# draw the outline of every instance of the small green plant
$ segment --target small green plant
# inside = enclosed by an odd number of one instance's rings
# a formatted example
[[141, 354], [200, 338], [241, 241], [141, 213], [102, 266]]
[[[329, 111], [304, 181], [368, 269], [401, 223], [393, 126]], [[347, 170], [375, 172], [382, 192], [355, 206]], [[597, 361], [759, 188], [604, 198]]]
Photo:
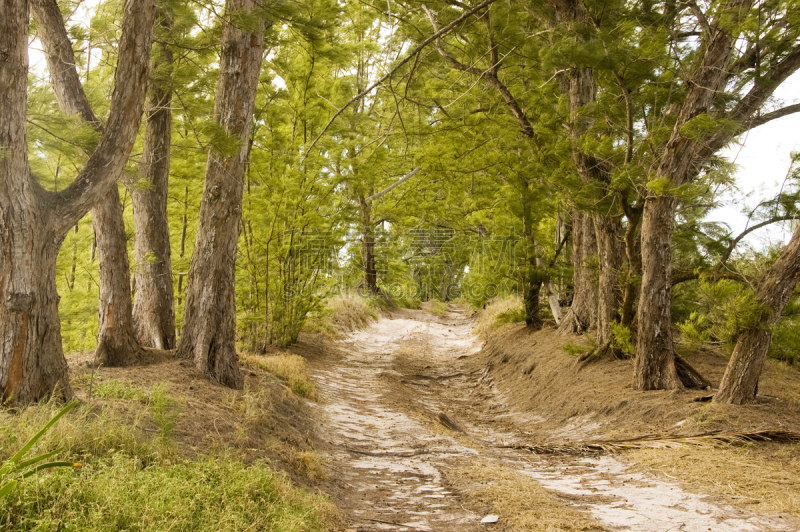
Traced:
[[573, 342], [569, 342], [562, 347], [562, 348], [568, 355], [572, 356], [576, 356], [581, 355], [587, 352], [586, 347], [580, 345]]
[[494, 327], [497, 328], [505, 324], [512, 324], [526, 321], [526, 315], [523, 308], [520, 307], [501, 312], [495, 317]]
[[434, 300], [429, 310], [432, 313], [438, 316], [444, 316], [448, 310], [448, 304], [442, 301]]
[[43, 470], [58, 467], [80, 467], [80, 464], [69, 462], [59, 461], [40, 463], [63, 450], [62, 447], [26, 460], [22, 460], [31, 449], [60, 418], [75, 407], [79, 402], [72, 401], [57, 412], [46, 425], [27, 441], [20, 450], [0, 467], [0, 499], [9, 495], [16, 487], [19, 481], [29, 477]]
[[621, 324], [616, 321], [612, 322], [612, 335], [613, 333], [612, 347], [626, 356], [631, 357], [635, 355], [635, 346], [632, 340], [632, 334], [630, 328]]

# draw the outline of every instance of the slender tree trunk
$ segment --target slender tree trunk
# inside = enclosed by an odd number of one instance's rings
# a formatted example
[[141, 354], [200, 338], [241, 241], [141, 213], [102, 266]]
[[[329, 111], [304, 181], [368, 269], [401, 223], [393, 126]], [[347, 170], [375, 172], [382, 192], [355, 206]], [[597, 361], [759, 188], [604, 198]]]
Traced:
[[[0, 232], [0, 384], [2, 397], [8, 402], [23, 404], [42, 398], [55, 391], [64, 396], [71, 395], [61, 342], [55, 272], [57, 254], [66, 234], [108, 190], [119, 176], [130, 153], [139, 124], [145, 90], [155, 4], [150, 0], [130, 0], [125, 3], [123, 25], [109, 119], [104, 133], [83, 170], [67, 188], [56, 193], [43, 190], [28, 167], [25, 132], [27, 97], [28, 2], [24, 0], [3, 0], [0, 21], [0, 118]], [[40, 22], [40, 31], [65, 31], [62, 21], [55, 26], [50, 21]]]
[[[135, 235], [135, 283], [136, 289], [133, 318], [135, 336], [140, 345], [162, 349], [171, 349], [175, 347], [175, 316], [169, 226], [167, 215], [168, 184], [170, 167], [171, 123], [171, 89], [156, 78], [150, 87], [146, 109], [147, 122], [142, 156], [139, 171], [139, 182], [147, 186], [134, 186], [131, 193], [133, 203]], [[153, 64], [154, 71], [172, 64], [172, 52], [162, 43], [157, 50], [158, 57]], [[162, 17], [162, 26], [168, 29], [171, 24]]]
[[377, 280], [377, 273], [375, 265], [374, 243], [374, 236], [371, 219], [371, 204], [363, 196], [359, 196], [359, 203], [362, 226], [362, 256], [364, 271], [364, 282], [367, 289], [370, 293], [378, 293]]
[[642, 267], [640, 234], [639, 230], [641, 221], [641, 210], [637, 208], [631, 208], [626, 211], [627, 223], [625, 234], [625, 251], [628, 262], [628, 270], [623, 292], [621, 316], [621, 324], [634, 330], [634, 326], [636, 311], [636, 303], [639, 297], [641, 282]]
[[714, 401], [719, 403], [742, 404], [754, 401], [756, 397], [760, 375], [772, 340], [772, 329], [779, 321], [786, 305], [800, 280], [800, 224], [793, 234], [790, 242], [780, 255], [778, 259], [762, 278], [756, 291], [756, 298], [763, 307], [760, 323], [755, 327], [743, 331], [739, 336]]
[[596, 343], [599, 349], [606, 350], [611, 343], [613, 335], [612, 330], [613, 321], [618, 320], [618, 313], [620, 298], [619, 274], [623, 261], [623, 249], [621, 240], [622, 228], [619, 218], [615, 217], [597, 215], [593, 217], [597, 240], [599, 271], [598, 290], [597, 334]]
[[196, 367], [211, 379], [229, 387], [240, 389], [243, 385], [236, 348], [235, 261], [242, 207], [243, 189], [247, 161], [248, 143], [263, 52], [263, 19], [258, 18], [256, 31], [249, 33], [235, 26], [230, 17], [237, 12], [246, 12], [256, 17], [254, 0], [227, 0], [226, 11], [229, 17], [224, 20], [218, 84], [215, 99], [214, 119], [228, 135], [239, 140], [239, 151], [233, 156], [224, 155], [211, 148], [209, 152], [200, 210], [197, 236], [188, 277], [183, 329], [179, 349], [179, 355], [193, 358]]
[[106, 366], [128, 366], [140, 363], [145, 356], [134, 336], [129, 266], [122, 205], [116, 184], [109, 191], [108, 195], [92, 210], [92, 222], [96, 233], [99, 271], [98, 344], [95, 355], [96, 361]]
[[642, 239], [642, 263], [647, 266], [643, 270], [642, 287], [637, 317], [638, 325], [634, 387], [639, 390], [678, 389], [683, 388], [675, 366], [674, 350], [671, 323], [671, 237], [677, 200], [671, 195], [647, 197], [644, 208], [641, 231]]
[[597, 246], [593, 221], [590, 215], [581, 212], [577, 209], [573, 209], [572, 221], [573, 249], [572, 258], [573, 268], [574, 292], [572, 304], [560, 325], [559, 330], [566, 333], [578, 333], [586, 331], [597, 325], [597, 315], [598, 286], [595, 279], [596, 275], [595, 270], [589, 265], [597, 255]]

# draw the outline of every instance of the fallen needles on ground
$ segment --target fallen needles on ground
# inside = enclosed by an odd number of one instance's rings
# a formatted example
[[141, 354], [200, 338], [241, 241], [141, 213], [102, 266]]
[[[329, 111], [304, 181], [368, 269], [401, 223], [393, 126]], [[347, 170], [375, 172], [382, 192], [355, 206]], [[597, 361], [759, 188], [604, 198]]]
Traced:
[[712, 432], [688, 436], [676, 435], [669, 436], [659, 435], [650, 435], [632, 439], [577, 443], [549, 444], [519, 444], [495, 445], [496, 448], [505, 448], [525, 450], [538, 454], [591, 454], [612, 453], [635, 449], [730, 445], [769, 441], [785, 443], [800, 442], [800, 433], [781, 430], [760, 430], [762, 431], [728, 433]]

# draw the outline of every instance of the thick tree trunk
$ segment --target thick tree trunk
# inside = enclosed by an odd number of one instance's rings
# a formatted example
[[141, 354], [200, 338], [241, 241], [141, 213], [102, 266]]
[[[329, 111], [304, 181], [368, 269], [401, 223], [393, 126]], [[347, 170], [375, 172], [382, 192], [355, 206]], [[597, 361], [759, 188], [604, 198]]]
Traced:
[[597, 245], [593, 220], [590, 215], [581, 212], [577, 209], [573, 209], [572, 222], [573, 247], [572, 260], [573, 266], [574, 292], [572, 304], [565, 316], [559, 328], [562, 333], [582, 333], [597, 325], [597, 315], [598, 285], [596, 281], [596, 271], [589, 265], [597, 255]]
[[[173, 349], [175, 345], [175, 316], [169, 227], [167, 215], [167, 200], [170, 163], [171, 129], [171, 89], [163, 87], [156, 78], [151, 84], [146, 109], [147, 122], [142, 156], [139, 168], [139, 183], [131, 192], [134, 214], [135, 240], [135, 283], [136, 289], [133, 318], [135, 336], [140, 345], [161, 349]], [[154, 72], [163, 64], [172, 65], [172, 52], [163, 44], [158, 46], [159, 59], [153, 62]]]
[[638, 326], [634, 385], [637, 390], [678, 389], [683, 387], [675, 366], [671, 320], [671, 237], [674, 221], [676, 197], [668, 195], [647, 197], [644, 208], [641, 231], [642, 239], [642, 261], [646, 266], [643, 271], [642, 288], [637, 316]]
[[[56, 256], [67, 231], [97, 202], [119, 176], [130, 153], [139, 123], [143, 101], [152, 31], [154, 4], [151, 0], [130, 0], [126, 2], [122, 34], [119, 45], [120, 58], [115, 75], [115, 86], [107, 128], [97, 147], [78, 177], [64, 190], [56, 193], [44, 191], [28, 168], [25, 132], [27, 93], [28, 2], [23, 0], [3, 0], [0, 21], [0, 119], [0, 233], [0, 384], [2, 397], [8, 402], [23, 404], [46, 396], [55, 390], [66, 397], [71, 394], [67, 378], [67, 365], [62, 351], [55, 274]], [[44, 31], [65, 31], [62, 20], [59, 27], [39, 21]]]
[[755, 296], [763, 306], [761, 322], [756, 327], [743, 331], [739, 336], [714, 401], [719, 403], [742, 404], [755, 400], [760, 376], [772, 339], [772, 328], [777, 324], [786, 305], [800, 280], [800, 225], [795, 230], [791, 240], [772, 267], [768, 270], [760, 282]]
[[[241, 145], [234, 156], [223, 155], [212, 148], [209, 152], [196, 241], [188, 276], [184, 323], [179, 349], [179, 355], [193, 358], [196, 367], [211, 379], [230, 387], [240, 389], [243, 384], [236, 348], [235, 261], [242, 207], [243, 187], [247, 161], [249, 135], [252, 124], [255, 99], [263, 53], [263, 19], [257, 19], [257, 30], [252, 33], [243, 31], [226, 18], [224, 22], [218, 84], [216, 92], [214, 118], [229, 136], [237, 139]], [[238, 11], [253, 14], [257, 4], [252, 0], [227, 0], [226, 11], [229, 16]]]
[[134, 336], [132, 316], [132, 303], [129, 266], [122, 205], [116, 184], [110, 190], [108, 194], [92, 211], [92, 219], [97, 241], [99, 272], [98, 345], [95, 356], [97, 362], [107, 366], [127, 366], [134, 365], [142, 361], [144, 354]]
[[[68, 399], [72, 394], [68, 379], [67, 364], [62, 349], [55, 274], [58, 251], [62, 240], [54, 240], [46, 216], [42, 216], [45, 207], [34, 197], [17, 195], [14, 202], [23, 209], [4, 210], [0, 228], [4, 245], [0, 255], [0, 319], [2, 338], [0, 357], [0, 383], [3, 403], [26, 404], [54, 394]], [[18, 234], [20, 227], [25, 229], [25, 235]], [[38, 203], [40, 209], [30, 209]]]

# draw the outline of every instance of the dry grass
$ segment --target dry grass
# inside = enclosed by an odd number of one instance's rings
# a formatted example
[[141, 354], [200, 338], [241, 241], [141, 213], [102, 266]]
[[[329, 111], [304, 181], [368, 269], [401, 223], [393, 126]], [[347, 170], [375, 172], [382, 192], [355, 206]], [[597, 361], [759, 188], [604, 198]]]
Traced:
[[507, 298], [495, 298], [483, 309], [479, 312], [477, 324], [475, 331], [485, 337], [494, 329], [505, 323], [512, 323], [503, 317], [515, 316], [522, 312], [523, 305], [521, 299], [516, 296], [511, 296]]
[[466, 491], [468, 496], [477, 502], [491, 506], [492, 512], [497, 514], [517, 531], [547, 532], [552, 531], [602, 531], [607, 530], [589, 516], [557, 498], [530, 477], [494, 463], [484, 461], [467, 468], [458, 469], [455, 473], [455, 483]]
[[318, 333], [333, 338], [365, 328], [378, 319], [379, 312], [386, 303], [378, 298], [363, 298], [359, 296], [351, 297], [338, 297], [327, 300], [323, 308], [309, 315], [303, 327], [303, 331], [309, 333]]
[[260, 355], [247, 354], [241, 354], [240, 360], [244, 365], [264, 369], [285, 381], [294, 392], [304, 397], [314, 400], [318, 400], [318, 394], [316, 388], [310, 379], [306, 362], [301, 356], [294, 354]]
[[680, 482], [691, 490], [725, 497], [736, 505], [747, 505], [748, 510], [758, 512], [780, 512], [800, 516], [800, 444], [768, 444], [755, 446], [712, 448], [708, 447], [663, 449], [642, 449], [629, 452], [625, 456], [637, 463], [639, 468]]

